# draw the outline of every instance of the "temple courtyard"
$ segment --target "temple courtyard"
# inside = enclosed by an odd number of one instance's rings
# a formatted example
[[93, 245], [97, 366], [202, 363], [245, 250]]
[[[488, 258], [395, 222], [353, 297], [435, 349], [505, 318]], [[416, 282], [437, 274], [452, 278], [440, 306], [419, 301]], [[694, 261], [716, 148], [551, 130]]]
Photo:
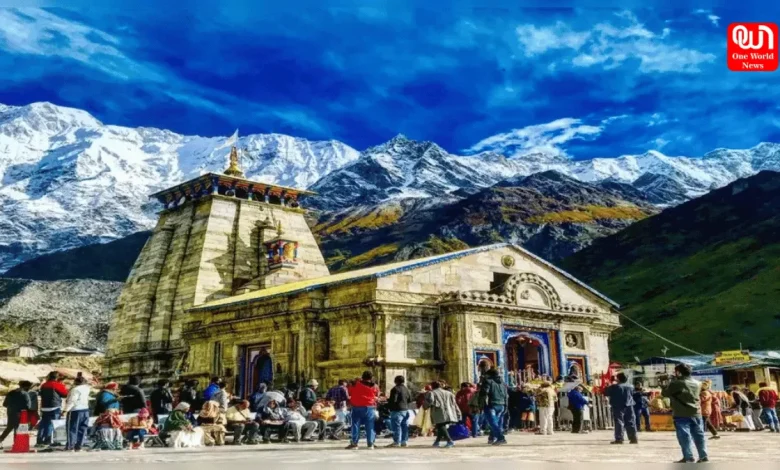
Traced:
[[[379, 439], [377, 449], [344, 450], [346, 442], [300, 443], [190, 449], [151, 448], [140, 451], [16, 454], [0, 454], [0, 468], [50, 469], [75, 468], [97, 468], [90, 465], [109, 465], [113, 468], [137, 468], [138, 463], [147, 468], [185, 468], [193, 470], [223, 468], [237, 469], [246, 468], [328, 467], [357, 464], [389, 467], [394, 464], [436, 466], [460, 464], [472, 469], [486, 470], [484, 464], [506, 468], [503, 464], [532, 463], [565, 464], [578, 463], [638, 463], [659, 464], [670, 463], [682, 457], [673, 432], [641, 433], [639, 445], [609, 445], [612, 435], [608, 430], [587, 434], [559, 433], [553, 436], [539, 436], [520, 433], [507, 434], [508, 445], [499, 447], [486, 446], [484, 438], [458, 441], [454, 449], [431, 448], [432, 438], [411, 439], [409, 448], [385, 449], [390, 439]], [[777, 451], [780, 435], [763, 433], [727, 433], [718, 441], [708, 441], [711, 461], [716, 463], [743, 462], [754, 464], [759, 463], [780, 462], [780, 455]]]

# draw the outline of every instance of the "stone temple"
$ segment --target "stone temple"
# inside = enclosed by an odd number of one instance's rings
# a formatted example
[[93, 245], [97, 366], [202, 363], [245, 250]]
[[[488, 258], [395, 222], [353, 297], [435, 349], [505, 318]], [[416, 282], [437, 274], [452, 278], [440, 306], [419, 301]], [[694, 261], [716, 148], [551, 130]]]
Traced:
[[106, 360], [106, 375], [119, 382], [136, 373], [146, 381], [158, 378], [196, 378], [205, 382], [210, 376], [224, 376], [237, 395], [247, 396], [261, 381], [280, 386], [315, 378], [328, 387], [341, 378], [353, 378], [370, 368], [386, 390], [398, 374], [417, 384], [439, 378], [453, 384], [477, 379], [480, 369], [491, 364], [524, 379], [572, 374], [587, 378], [608, 370], [608, 337], [619, 325], [616, 304], [580, 281], [520, 247], [504, 243], [331, 275], [306, 220], [299, 200], [310, 192], [244, 179], [238, 167], [235, 147], [225, 174], [207, 174], [151, 196], [164, 204], [158, 223], [135, 264], [116, 306], [110, 329]]

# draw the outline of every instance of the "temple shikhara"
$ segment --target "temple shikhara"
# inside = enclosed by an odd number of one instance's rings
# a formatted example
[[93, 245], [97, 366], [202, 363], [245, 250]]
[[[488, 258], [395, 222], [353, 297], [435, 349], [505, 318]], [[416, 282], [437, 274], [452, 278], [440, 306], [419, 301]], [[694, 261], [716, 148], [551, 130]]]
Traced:
[[520, 247], [503, 243], [331, 275], [307, 222], [300, 200], [311, 192], [244, 179], [235, 147], [231, 148], [229, 168], [222, 174], [206, 174], [151, 196], [164, 206], [157, 225], [132, 269], [115, 310], [110, 329], [105, 374], [117, 381], [137, 373], [146, 381], [158, 378], [191, 378], [226, 377], [236, 395], [246, 396], [262, 381], [279, 386], [315, 378], [328, 387], [340, 379], [357, 377], [366, 369], [372, 370], [384, 389], [390, 389], [397, 374], [416, 384], [441, 378], [452, 384], [476, 380], [481, 368], [496, 364], [505, 374], [526, 379], [573, 374], [588, 378], [608, 370], [608, 336], [619, 326], [616, 304], [580, 281]]

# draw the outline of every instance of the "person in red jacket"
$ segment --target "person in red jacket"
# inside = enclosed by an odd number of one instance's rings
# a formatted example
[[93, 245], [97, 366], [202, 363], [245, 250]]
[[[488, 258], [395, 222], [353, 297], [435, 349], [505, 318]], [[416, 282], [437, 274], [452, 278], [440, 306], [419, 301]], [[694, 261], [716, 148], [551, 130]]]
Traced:
[[60, 420], [62, 408], [62, 399], [68, 396], [68, 390], [63, 381], [63, 377], [59, 375], [57, 371], [53, 371], [48, 374], [47, 379], [39, 388], [41, 418], [38, 424], [38, 429], [36, 446], [40, 447], [51, 445], [54, 433], [53, 420]]
[[768, 387], [766, 382], [759, 383], [758, 400], [762, 408], [762, 415], [770, 428], [770, 432], [776, 433], [780, 432], [780, 423], [776, 411], [776, 407], [778, 399], [778, 393], [773, 389]]
[[360, 433], [361, 424], [365, 427], [368, 449], [374, 449], [375, 433], [375, 424], [377, 400], [379, 393], [379, 389], [373, 381], [373, 374], [369, 371], [365, 371], [360, 380], [356, 380], [348, 388], [349, 401], [351, 408], [351, 417], [352, 421], [351, 436], [351, 441], [347, 449], [357, 449]]
[[473, 384], [466, 382], [461, 384], [460, 389], [455, 396], [456, 403], [461, 412], [462, 419], [462, 423], [468, 426], [471, 431], [474, 418], [471, 413], [471, 410], [469, 406], [469, 402], [477, 391]]

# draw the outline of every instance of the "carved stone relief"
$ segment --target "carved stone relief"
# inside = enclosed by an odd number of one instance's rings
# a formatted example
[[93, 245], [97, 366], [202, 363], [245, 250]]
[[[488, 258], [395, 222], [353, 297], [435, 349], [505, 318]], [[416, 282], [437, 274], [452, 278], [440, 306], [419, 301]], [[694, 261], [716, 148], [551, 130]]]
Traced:
[[584, 349], [584, 338], [582, 332], [564, 332], [564, 343], [567, 348], [574, 349]]
[[475, 343], [497, 343], [497, 329], [495, 323], [481, 322], [473, 322], [472, 338]]

